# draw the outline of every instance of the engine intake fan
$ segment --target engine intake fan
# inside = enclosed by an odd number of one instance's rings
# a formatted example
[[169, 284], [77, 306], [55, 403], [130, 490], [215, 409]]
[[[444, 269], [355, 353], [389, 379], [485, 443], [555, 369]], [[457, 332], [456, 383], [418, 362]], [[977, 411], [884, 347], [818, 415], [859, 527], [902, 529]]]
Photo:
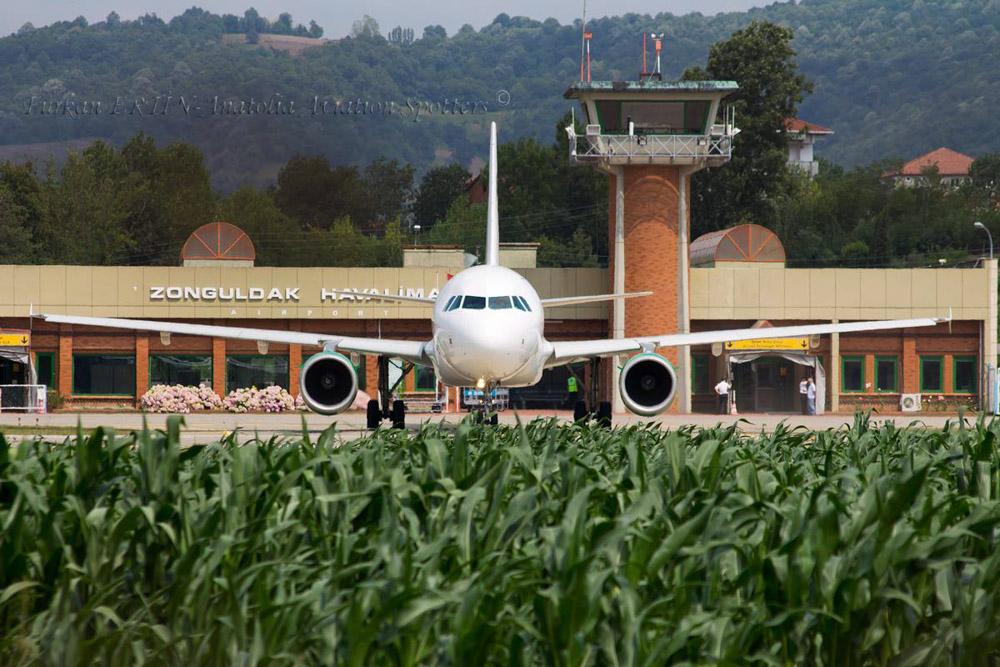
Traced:
[[669, 360], [655, 353], [645, 353], [630, 358], [622, 368], [619, 381], [620, 391], [624, 404], [631, 412], [644, 416], [654, 416], [666, 410], [673, 401], [677, 384], [675, 371]]
[[309, 358], [302, 367], [300, 374], [300, 389], [304, 402], [312, 411], [325, 415], [333, 415], [348, 409], [353, 403], [358, 390], [358, 380], [354, 366], [348, 358], [338, 353], [328, 352], [321, 352]]

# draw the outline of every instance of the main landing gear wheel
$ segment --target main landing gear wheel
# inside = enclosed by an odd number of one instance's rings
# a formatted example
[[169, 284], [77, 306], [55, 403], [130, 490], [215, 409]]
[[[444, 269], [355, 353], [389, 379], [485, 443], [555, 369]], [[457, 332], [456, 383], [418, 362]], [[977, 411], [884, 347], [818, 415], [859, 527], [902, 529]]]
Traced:
[[367, 428], [373, 430], [377, 429], [380, 425], [382, 418], [381, 409], [378, 400], [373, 399], [368, 401], [367, 406], [367, 411], [366, 415], [367, 421]]
[[599, 403], [597, 415], [597, 421], [599, 425], [605, 428], [611, 428], [612, 424], [612, 411], [610, 402], [605, 401]]
[[392, 423], [392, 427], [395, 429], [405, 429], [405, 403], [401, 400], [395, 400], [392, 405], [392, 409], [390, 415], [390, 419]]

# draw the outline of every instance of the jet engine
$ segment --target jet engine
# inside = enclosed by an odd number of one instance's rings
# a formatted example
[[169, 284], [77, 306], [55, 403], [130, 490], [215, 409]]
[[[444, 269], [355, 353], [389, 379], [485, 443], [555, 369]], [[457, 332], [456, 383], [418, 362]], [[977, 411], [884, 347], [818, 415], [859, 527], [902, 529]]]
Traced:
[[644, 416], [654, 416], [666, 410], [671, 404], [674, 398], [677, 383], [676, 374], [670, 362], [662, 356], [654, 353], [645, 353], [630, 358], [621, 370], [619, 383], [622, 399], [625, 405], [631, 412]]
[[358, 390], [358, 381], [355, 369], [350, 360], [341, 354], [332, 352], [321, 352], [310, 357], [303, 365], [300, 372], [300, 387], [303, 400], [312, 411], [325, 415], [333, 415], [348, 409], [353, 403]]

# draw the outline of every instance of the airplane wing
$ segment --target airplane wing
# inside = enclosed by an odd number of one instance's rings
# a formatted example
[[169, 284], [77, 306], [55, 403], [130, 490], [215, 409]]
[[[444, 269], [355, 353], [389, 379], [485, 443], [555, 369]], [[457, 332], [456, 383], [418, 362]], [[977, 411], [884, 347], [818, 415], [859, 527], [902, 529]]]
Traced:
[[595, 302], [609, 301], [618, 298], [627, 298], [642, 297], [652, 295], [653, 291], [646, 291], [642, 292], [638, 292], [611, 294], [591, 295], [542, 299], [541, 302], [544, 307], [549, 308], [561, 306], [566, 306], [577, 305]]
[[946, 318], [924, 318], [897, 320], [867, 321], [831, 324], [797, 325], [793, 326], [724, 330], [618, 339], [603, 339], [576, 341], [551, 341], [552, 351], [547, 366], [552, 367], [584, 359], [665, 347], [718, 343], [761, 338], [786, 338], [825, 334], [932, 326], [952, 320], [950, 315]]
[[324, 346], [342, 352], [352, 352], [400, 357], [421, 365], [427, 365], [431, 363], [426, 353], [424, 342], [392, 339], [360, 338], [329, 334], [181, 323], [142, 320], [49, 314], [35, 314], [35, 316], [48, 322], [177, 334], [279, 343]]
[[370, 293], [336, 290], [326, 290], [327, 294], [332, 293], [352, 298], [356, 300], [366, 300], [370, 299], [394, 301], [413, 302], [430, 305], [436, 304], [437, 299], [428, 297], [407, 296], [377, 293]]

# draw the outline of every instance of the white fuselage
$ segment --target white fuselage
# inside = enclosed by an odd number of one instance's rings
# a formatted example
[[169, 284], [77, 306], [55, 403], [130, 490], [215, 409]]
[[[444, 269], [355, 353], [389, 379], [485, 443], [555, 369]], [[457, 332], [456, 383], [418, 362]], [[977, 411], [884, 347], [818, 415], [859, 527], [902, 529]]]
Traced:
[[503, 266], [487, 265], [468, 268], [449, 280], [438, 295], [432, 317], [433, 337], [429, 352], [437, 373], [445, 384], [452, 386], [501, 385], [510, 387], [532, 385], [539, 381], [552, 348], [543, 336], [544, 318], [542, 304], [536, 291], [527, 280], [517, 273]]

